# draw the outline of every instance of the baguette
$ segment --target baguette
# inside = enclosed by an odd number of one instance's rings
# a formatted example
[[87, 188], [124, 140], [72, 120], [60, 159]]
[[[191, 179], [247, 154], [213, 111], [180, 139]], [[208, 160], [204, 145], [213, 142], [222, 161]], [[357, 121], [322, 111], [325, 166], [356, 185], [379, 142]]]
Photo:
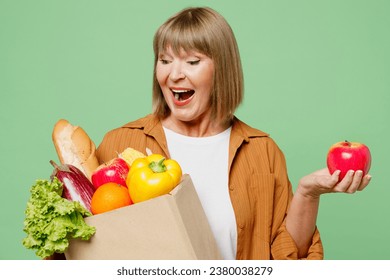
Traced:
[[61, 119], [54, 125], [54, 128], [52, 134], [52, 139], [59, 159], [62, 164], [70, 164], [81, 170], [90, 181], [93, 173], [99, 165], [99, 163], [95, 153], [96, 151], [96, 147], [94, 143], [87, 134], [81, 127], [72, 125], [67, 120]]

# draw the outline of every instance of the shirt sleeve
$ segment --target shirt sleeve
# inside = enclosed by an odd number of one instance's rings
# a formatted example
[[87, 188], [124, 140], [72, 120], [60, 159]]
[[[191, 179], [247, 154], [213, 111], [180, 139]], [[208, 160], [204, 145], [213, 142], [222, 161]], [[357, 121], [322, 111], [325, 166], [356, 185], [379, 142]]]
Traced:
[[[274, 166], [272, 171], [275, 177], [274, 209], [271, 244], [271, 258], [274, 259], [290, 260], [294, 259], [298, 259], [298, 249], [293, 239], [287, 230], [286, 225], [286, 218], [288, 209], [293, 196], [292, 187], [287, 174], [287, 169], [285, 159], [283, 153], [275, 144], [275, 149], [273, 153], [270, 153], [271, 166]], [[316, 228], [312, 238], [311, 245], [304, 259], [323, 259], [323, 248], [318, 229]]]
[[[273, 241], [271, 245], [271, 251], [272, 259], [285, 260], [294, 260], [298, 259], [298, 250], [296, 246], [294, 241], [290, 235], [287, 230], [284, 222], [278, 231], [276, 237]], [[316, 228], [312, 238], [312, 242], [306, 257], [301, 259], [314, 260], [323, 260], [323, 248], [318, 229]]]

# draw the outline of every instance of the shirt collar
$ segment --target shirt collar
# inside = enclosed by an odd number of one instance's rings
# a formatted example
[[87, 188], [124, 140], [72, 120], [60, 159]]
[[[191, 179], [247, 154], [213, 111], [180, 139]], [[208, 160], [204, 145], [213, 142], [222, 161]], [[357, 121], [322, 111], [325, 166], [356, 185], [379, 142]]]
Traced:
[[233, 122], [232, 129], [232, 133], [233, 131], [234, 135], [242, 137], [244, 141], [249, 142], [249, 138], [258, 137], [267, 137], [270, 135], [269, 134], [262, 131], [254, 128], [248, 125], [240, 120], [236, 117], [234, 117]]
[[[162, 126], [160, 120], [154, 115], [150, 114], [145, 117], [132, 122], [129, 122], [121, 127], [144, 129], [144, 132], [153, 136], [157, 136], [163, 132]], [[254, 128], [248, 125], [240, 120], [236, 117], [234, 117], [232, 125], [232, 132], [237, 135], [241, 136], [245, 141], [249, 141], [249, 138], [256, 137], [267, 137], [270, 135], [262, 131]]]

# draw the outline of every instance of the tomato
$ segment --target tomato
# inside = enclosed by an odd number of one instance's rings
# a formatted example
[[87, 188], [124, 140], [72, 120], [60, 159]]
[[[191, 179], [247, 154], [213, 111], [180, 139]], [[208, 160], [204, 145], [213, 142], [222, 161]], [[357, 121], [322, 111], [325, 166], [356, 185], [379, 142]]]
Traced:
[[136, 159], [132, 164], [128, 175], [126, 181], [132, 201], [135, 203], [147, 200], [168, 193], [179, 184], [182, 174], [182, 170], [178, 162], [172, 159], [165, 159], [161, 154], [152, 154], [146, 157]]

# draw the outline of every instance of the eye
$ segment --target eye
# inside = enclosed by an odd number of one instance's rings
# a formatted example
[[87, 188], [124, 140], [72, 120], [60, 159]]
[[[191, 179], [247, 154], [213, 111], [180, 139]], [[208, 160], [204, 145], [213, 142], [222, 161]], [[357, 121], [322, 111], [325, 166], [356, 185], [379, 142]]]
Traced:
[[158, 60], [162, 63], [160, 64], [166, 65], [164, 64], [169, 64], [169, 60], [165, 59], [160, 59]]
[[201, 60], [190, 60], [192, 61], [188, 61], [188, 64], [193, 65], [198, 65], [200, 61]]

